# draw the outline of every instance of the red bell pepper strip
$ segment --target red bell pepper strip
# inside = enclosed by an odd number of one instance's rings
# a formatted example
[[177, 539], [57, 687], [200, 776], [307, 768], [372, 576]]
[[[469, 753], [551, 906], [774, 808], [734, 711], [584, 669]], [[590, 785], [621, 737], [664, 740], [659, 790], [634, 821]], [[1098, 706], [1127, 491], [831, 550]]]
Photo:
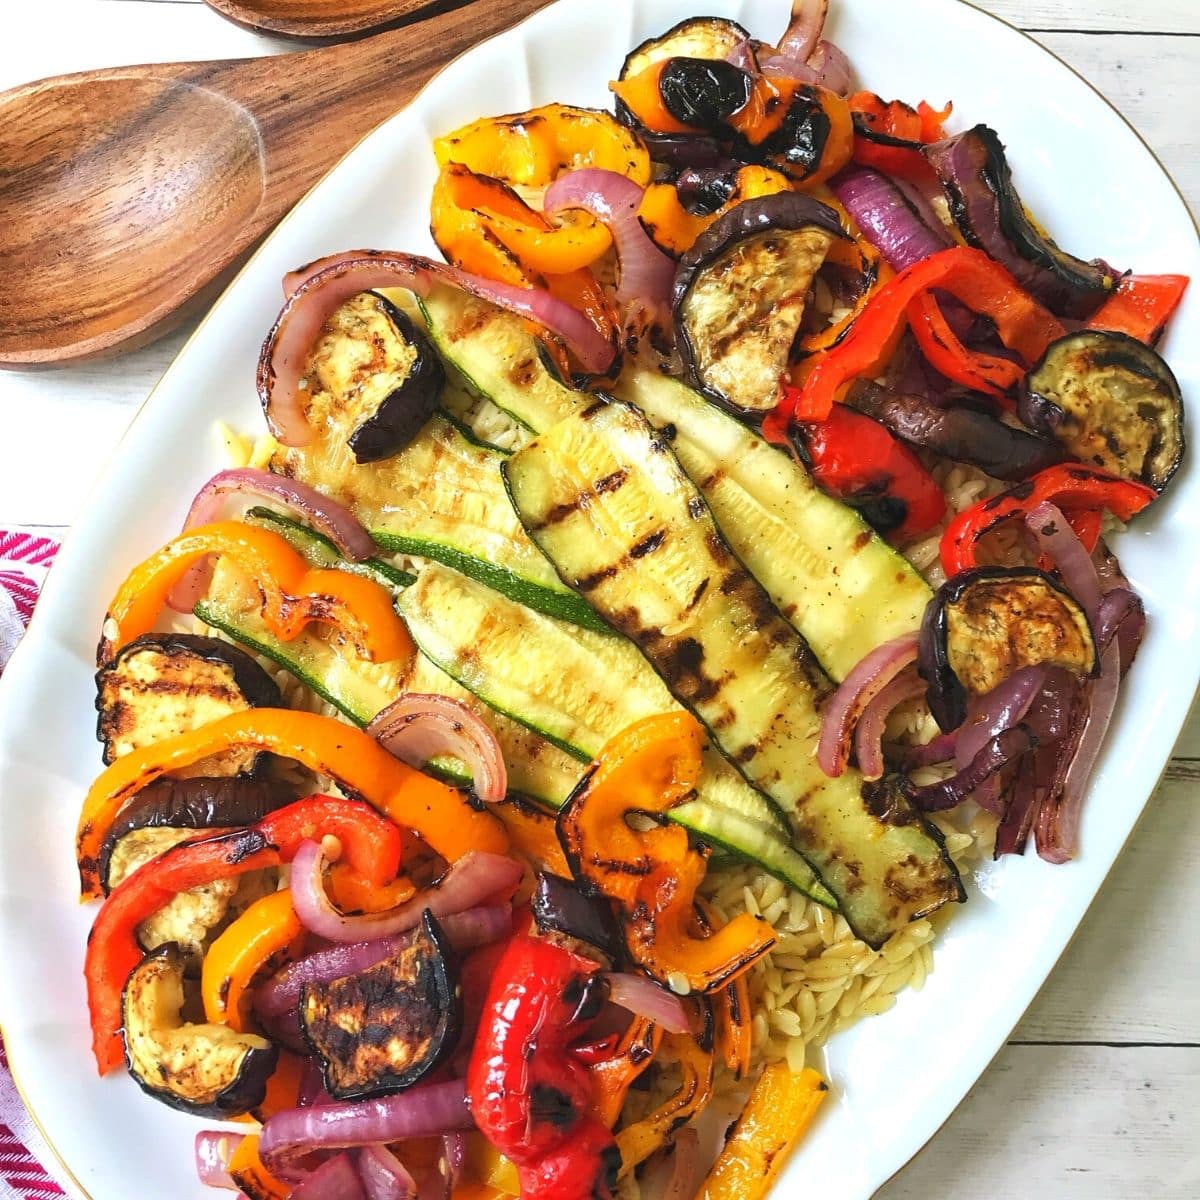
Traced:
[[821, 421], [828, 417], [842, 389], [858, 377], [877, 375], [892, 353], [904, 326], [910, 303], [935, 287], [949, 292], [974, 311], [991, 317], [1003, 342], [1031, 365], [1039, 359], [1052, 341], [1066, 333], [1058, 319], [1025, 292], [1007, 270], [977, 249], [953, 246], [912, 265], [879, 289], [840, 344], [823, 354], [809, 370], [797, 390], [787, 393], [762, 423], [765, 437], [784, 445], [790, 420]]
[[1001, 397], [1019, 385], [1026, 374], [1017, 364], [1008, 359], [967, 349], [952, 330], [935, 296], [931, 293], [925, 293], [911, 300], [906, 312], [910, 327], [922, 353], [931, 366], [947, 378], [984, 394]]
[[942, 490], [912, 450], [894, 437], [881, 423], [838, 404], [824, 421], [802, 424], [801, 431], [808, 451], [813, 478], [821, 488], [853, 504], [854, 500], [893, 503], [902, 519], [888, 533], [889, 539], [903, 544], [938, 525], [945, 515], [946, 501]]
[[1124, 333], [1152, 346], [1156, 344], [1190, 282], [1190, 277], [1182, 275], [1132, 275], [1121, 278], [1111, 295], [1087, 323], [1089, 328]]
[[[139, 868], [114, 889], [99, 911], [88, 940], [85, 967], [94, 1054], [101, 1075], [122, 1063], [122, 993], [129, 976], [145, 954], [137, 939], [137, 927], [182, 892], [219, 880], [289, 862], [306, 836], [333, 834], [341, 841], [344, 858], [365, 875], [383, 882], [395, 875], [400, 863], [401, 837], [394, 824], [363, 802], [313, 796], [276, 811], [254, 827], [179, 844]], [[329, 813], [328, 822], [320, 820], [322, 810]]]
[[1158, 494], [1147, 486], [1121, 478], [1096, 468], [1067, 463], [1050, 467], [1006, 492], [982, 501], [960, 512], [951, 522], [943, 535], [940, 550], [942, 564], [947, 578], [977, 566], [976, 547], [981, 538], [1006, 521], [1023, 517], [1040, 503], [1048, 501], [1061, 508], [1088, 552], [1094, 549], [1099, 536], [1102, 511], [1106, 509], [1123, 521], [1129, 520], [1155, 499]]
[[518, 1165], [523, 1200], [587, 1200], [608, 1195], [615, 1185], [619, 1156], [612, 1134], [589, 1113], [593, 1088], [587, 1068], [573, 1056], [570, 1047], [590, 1029], [601, 1003], [599, 965], [538, 937], [513, 937], [495, 970], [467, 1073], [468, 1103], [478, 1127], [499, 1152]]
[[860, 135], [855, 138], [853, 158], [855, 162], [881, 171], [886, 174], [912, 179], [935, 179], [935, 174], [916, 144], [934, 142], [944, 136], [942, 126], [954, 107], [949, 103], [939, 112], [923, 100], [916, 110], [901, 100], [886, 102], [874, 93], [863, 91], [850, 96], [848, 102], [858, 127], [865, 127], [875, 134], [912, 145], [892, 145]]

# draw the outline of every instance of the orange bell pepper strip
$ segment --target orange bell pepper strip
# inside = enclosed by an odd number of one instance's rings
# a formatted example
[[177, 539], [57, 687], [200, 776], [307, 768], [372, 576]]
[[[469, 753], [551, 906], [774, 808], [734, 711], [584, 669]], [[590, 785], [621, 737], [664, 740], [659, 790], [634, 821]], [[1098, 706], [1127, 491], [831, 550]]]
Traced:
[[249, 990], [255, 980], [298, 956], [303, 947], [306, 932], [295, 912], [290, 890], [284, 889], [262, 897], [243, 912], [212, 943], [204, 957], [201, 975], [201, 994], [207, 1022], [227, 1025], [237, 1032], [250, 1032]]
[[677, 258], [683, 255], [703, 232], [724, 214], [744, 200], [768, 196], [791, 190], [792, 182], [780, 172], [764, 166], [751, 164], [741, 167], [737, 172], [729, 199], [711, 214], [698, 215], [688, 211], [680, 201], [676, 185], [669, 181], [654, 182], [645, 189], [638, 213], [639, 219], [653, 241], [665, 252]]
[[879, 289], [844, 339], [836, 347], [820, 356], [795, 389], [764, 420], [763, 431], [768, 440], [786, 444], [789, 421], [824, 421], [848, 385], [859, 377], [877, 375], [890, 357], [904, 329], [910, 303], [933, 288], [947, 290], [974, 311], [992, 317], [1003, 343], [1031, 364], [1037, 361], [1050, 343], [1066, 333], [1058, 319], [1025, 292], [1007, 270], [977, 249], [953, 246], [908, 267]]
[[528, 205], [501, 181], [474, 173], [460, 164], [449, 163], [443, 170], [446, 191], [457, 208], [473, 211], [481, 220], [484, 227], [526, 267], [541, 274], [564, 274], [590, 266], [612, 247], [612, 238], [607, 226], [587, 214], [569, 213], [563, 224], [553, 225]]
[[589, 1069], [592, 1081], [592, 1114], [609, 1129], [615, 1126], [630, 1089], [639, 1076], [650, 1066], [662, 1043], [664, 1032], [660, 1027], [643, 1016], [634, 1019], [624, 1032], [612, 1053], [590, 1064]]
[[[747, 975], [738, 976], [723, 988], [711, 995], [714, 1024], [714, 1045], [717, 1055], [738, 1079], [750, 1070], [752, 1049], [752, 1034], [750, 996]], [[698, 899], [695, 905], [696, 911], [695, 924], [701, 935], [709, 935], [714, 924], [712, 912], [706, 903]]]
[[440, 168], [452, 162], [515, 186], [545, 187], [562, 171], [587, 166], [616, 171], [644, 187], [652, 178], [649, 152], [635, 133], [618, 122], [610, 113], [561, 104], [549, 104], [516, 114], [480, 119], [434, 141], [434, 153]]
[[371, 579], [337, 570], [310, 567], [283, 537], [273, 531], [235, 521], [222, 521], [188, 530], [162, 547], [129, 573], [110, 605], [98, 654], [100, 666], [109, 661], [120, 647], [152, 629], [170, 591], [191, 565], [211, 554], [226, 554], [253, 579], [263, 595], [263, 617], [271, 631], [284, 641], [295, 639], [311, 621], [330, 623], [347, 634], [363, 656], [377, 662], [411, 658], [415, 651], [407, 630], [393, 606], [391, 593]]
[[534, 804], [514, 796], [497, 804], [492, 805], [490, 809], [504, 826], [510, 838], [511, 848], [529, 860], [537, 870], [546, 871], [564, 878], [570, 878], [571, 872], [558, 839], [555, 814], [545, 811]]
[[681, 1071], [680, 1088], [660, 1107], [641, 1120], [622, 1129], [615, 1137], [621, 1154], [620, 1177], [627, 1175], [664, 1145], [670, 1134], [685, 1124], [706, 1107], [713, 1095], [714, 1057], [711, 1051], [703, 1049], [692, 1036], [684, 1034], [667, 1034], [663, 1040], [662, 1057], [677, 1062]]
[[641, 71], [622, 80], [610, 81], [609, 88], [636, 118], [645, 129], [655, 133], [672, 134], [702, 134], [706, 132], [703, 128], [686, 124], [673, 115], [664, 103], [660, 86], [661, 75], [671, 59], [664, 59], [652, 64]]
[[[473, 1178], [477, 1186], [488, 1189], [499, 1196], [520, 1196], [520, 1181], [516, 1164], [506, 1157], [481, 1134], [477, 1132], [466, 1134], [466, 1173]], [[453, 1194], [456, 1198], [460, 1194], [457, 1187]]]
[[247, 1114], [232, 1118], [236, 1123], [264, 1123], [275, 1114], [298, 1106], [302, 1086], [307, 1068], [307, 1060], [291, 1051], [280, 1049], [278, 1062], [275, 1070], [268, 1080], [263, 1101]]
[[228, 1171], [235, 1184], [249, 1200], [288, 1200], [295, 1185], [280, 1180], [268, 1172], [262, 1162], [258, 1152], [259, 1138], [256, 1134], [246, 1137], [237, 1147], [230, 1159]]
[[1120, 279], [1106, 301], [1087, 323], [1087, 328], [1124, 333], [1151, 346], [1156, 344], [1190, 282], [1190, 277], [1182, 275], [1130, 275]]
[[387, 883], [381, 885], [368, 880], [348, 862], [340, 861], [331, 865], [327, 873], [326, 881], [328, 894], [336, 907], [344, 913], [351, 914], [377, 913], [389, 910], [408, 900], [415, 894], [416, 888], [410, 879], [402, 875]]
[[703, 730], [693, 716], [681, 711], [639, 720], [609, 741], [600, 753], [588, 777], [565, 804], [558, 818], [559, 836], [576, 876], [620, 907], [627, 947], [633, 959], [658, 981], [676, 988], [681, 977], [691, 991], [710, 992], [746, 970], [774, 944], [774, 933], [766, 922], [746, 912], [707, 939], [697, 939], [688, 930], [694, 918], [693, 899], [706, 870], [708, 853], [691, 847], [686, 831], [676, 826], [662, 826], [635, 832], [626, 821], [628, 812], [663, 813], [694, 795], [702, 769]]
[[731, 1134], [695, 1200], [764, 1200], [795, 1146], [807, 1130], [828, 1093], [828, 1086], [817, 1072], [809, 1068], [794, 1074], [785, 1064], [776, 1063], [767, 1067], [756, 1084]]
[[77, 829], [77, 853], [83, 899], [102, 896], [97, 866], [103, 842], [117, 814], [132, 795], [160, 776], [232, 747], [256, 748], [298, 761], [317, 773], [332, 777], [345, 793], [361, 797], [400, 826], [413, 830], [446, 859], [453, 862], [472, 849], [504, 853], [509, 843], [503, 828], [489, 813], [474, 810], [460, 792], [394, 758], [369, 735], [332, 718], [306, 712], [260, 708], [237, 713], [122, 756], [100, 774], [84, 801]]

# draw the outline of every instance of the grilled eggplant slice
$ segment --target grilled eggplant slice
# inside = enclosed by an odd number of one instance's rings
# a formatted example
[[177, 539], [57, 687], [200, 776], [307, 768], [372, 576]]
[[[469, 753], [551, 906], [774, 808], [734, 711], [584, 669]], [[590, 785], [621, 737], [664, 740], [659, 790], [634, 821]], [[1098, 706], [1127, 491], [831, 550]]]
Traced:
[[1085, 262], [1062, 250], [1032, 222], [1014, 186], [1002, 143], [994, 131], [983, 124], [923, 149], [946, 191], [955, 224], [969, 243], [980, 248], [1008, 268], [1020, 283], [1057, 313], [1074, 318], [1085, 317], [1095, 310], [1115, 285], [1114, 273], [1102, 262]]
[[1083, 329], [1053, 342], [1031, 374], [1019, 410], [1024, 423], [1057, 439], [1077, 459], [1162, 491], [1180, 466], [1185, 448], [1183, 403], [1179, 385], [1169, 366], [1152, 348], [1123, 333]]
[[224, 1119], [246, 1113], [261, 1104], [278, 1058], [278, 1049], [268, 1040], [252, 1033], [236, 1033], [225, 1025], [184, 1023], [180, 1015], [184, 1002], [183, 978], [184, 958], [177, 946], [168, 943], [146, 956], [130, 976], [123, 993], [123, 1033], [129, 1070], [144, 1091], [167, 1105], [205, 1118]]
[[737, 410], [760, 416], [775, 405], [780, 381], [802, 319], [811, 283], [835, 238], [845, 238], [836, 212], [808, 196], [787, 192], [745, 201], [729, 210], [701, 235], [680, 261], [673, 289], [673, 311], [678, 345], [691, 379], [701, 390]]
[[[104, 744], [103, 760], [107, 764], [132, 751], [252, 707], [280, 707], [281, 699], [277, 685], [250, 656], [225, 641], [196, 635], [150, 633], [132, 641], [96, 673], [98, 722], [96, 735]], [[241, 750], [203, 760], [179, 775], [200, 776], [231, 775], [254, 770], [258, 756], [253, 750]]]
[[735, 21], [714, 17], [698, 17], [681, 21], [662, 35], [645, 40], [626, 56], [619, 75], [621, 81], [645, 71], [649, 67], [672, 58], [682, 57], [722, 62], [742, 42], [750, 38], [748, 31]]
[[729, 548], [702, 497], [684, 473], [665, 440], [636, 409], [624, 404], [597, 402], [534, 440], [504, 465], [511, 496], [528, 530], [560, 572], [615, 627], [633, 640], [676, 698], [707, 726], [714, 741], [748, 781], [788, 814], [795, 843], [839, 901], [839, 908], [859, 937], [876, 947], [911, 920], [964, 897], [960, 879], [936, 832], [900, 800], [885, 812], [875, 811], [855, 770], [831, 780], [814, 763], [821, 722], [820, 704], [833, 689], [803, 639], [787, 624]]
[[359, 1099], [397, 1092], [411, 1086], [442, 1063], [454, 1048], [462, 1027], [462, 994], [457, 960], [437, 920], [428, 909], [403, 950], [368, 969], [328, 983], [305, 985], [300, 998], [300, 1018], [305, 1036], [323, 1063], [326, 1090], [337, 1099]]
[[410, 443], [438, 405], [445, 382], [443, 364], [425, 335], [400, 309], [378, 293], [364, 292], [345, 302], [330, 316], [310, 353], [306, 373], [308, 384], [307, 416], [313, 427], [336, 429], [360, 463], [370, 463], [392, 456]]
[[1047, 574], [1034, 568], [983, 567], [956, 575], [943, 585], [927, 609], [920, 640], [919, 668], [928, 685], [929, 707], [942, 730], [956, 729], [965, 719], [968, 696], [987, 694], [1018, 669], [1043, 663], [1065, 669], [1081, 677], [1098, 671], [1098, 652], [1091, 624], [1079, 603]]

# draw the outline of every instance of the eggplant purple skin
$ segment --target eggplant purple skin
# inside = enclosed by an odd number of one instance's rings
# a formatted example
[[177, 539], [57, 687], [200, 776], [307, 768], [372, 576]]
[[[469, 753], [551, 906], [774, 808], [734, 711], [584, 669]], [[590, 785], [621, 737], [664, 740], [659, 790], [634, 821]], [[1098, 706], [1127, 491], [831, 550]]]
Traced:
[[1032, 225], [1013, 184], [1002, 144], [993, 130], [981, 124], [968, 131], [921, 148], [940, 180], [949, 200], [954, 221], [969, 243], [982, 249], [1008, 269], [1021, 284], [1055, 313], [1072, 318], [1085, 318], [1095, 311], [1115, 284], [1115, 272], [1100, 262], [1085, 262], [1060, 249]]
[[144, 828], [179, 828], [199, 831], [253, 826], [269, 813], [291, 802], [295, 798], [292, 790], [275, 781], [234, 776], [212, 778], [196, 777], [183, 779], [161, 778], [139, 791], [119, 814], [105, 839], [100, 856], [99, 871], [106, 890], [111, 856], [118, 842], [128, 834]]
[[604, 898], [585, 895], [574, 882], [546, 872], [538, 873], [536, 889], [531, 900], [532, 915], [540, 931], [552, 930], [579, 939], [599, 949], [612, 961], [618, 961], [623, 953], [623, 938], [619, 927]]
[[1153, 476], [1126, 476], [1162, 492], [1179, 469], [1186, 451], [1182, 394], [1178, 382], [1166, 361], [1150, 346], [1124, 333], [1114, 331], [1083, 329], [1060, 338], [1048, 346], [1042, 358], [1029, 372], [1025, 388], [1018, 401], [1018, 415], [1029, 428], [1054, 438], [1068, 417], [1062, 408], [1040, 390], [1039, 378], [1048, 368], [1057, 352], [1066, 346], [1086, 340], [1107, 346], [1109, 359], [1119, 358], [1125, 369], [1149, 380], [1171, 395], [1178, 424], [1175, 434], [1178, 440], [1178, 449], [1166, 469]]
[[677, 345], [683, 364], [694, 387], [740, 416], [761, 419], [763, 413], [749, 414], [733, 405], [720, 393], [708, 387], [699, 371], [698, 359], [683, 317], [683, 307], [690, 289], [703, 271], [740, 241], [776, 230], [791, 232], [814, 226], [840, 239], [848, 239], [835, 210], [804, 194], [795, 192], [785, 192], [744, 201], [728, 211], [706, 229], [682, 257], [677, 268], [672, 293], [672, 312]]
[[942, 732], [951, 732], [962, 725], [967, 715], [968, 691], [949, 663], [948, 635], [949, 629], [947, 611], [971, 588], [984, 581], [1000, 579], [1040, 579], [1076, 605], [1070, 594], [1044, 572], [1032, 567], [987, 566], [964, 571], [948, 580], [939, 588], [926, 608], [919, 635], [917, 665], [919, 673], [927, 684], [926, 699], [932, 715]]
[[404, 449], [414, 438], [438, 406], [445, 383], [445, 371], [441, 359], [427, 337], [410, 318], [383, 297], [376, 294], [382, 309], [398, 332], [417, 351], [413, 367], [404, 382], [384, 399], [373, 414], [358, 425], [346, 441], [360, 465], [385, 459]]
[[956, 461], [973, 464], [996, 479], [1018, 482], [1068, 458], [1064, 450], [1057, 442], [1013, 427], [984, 412], [965, 406], [944, 407], [916, 394], [895, 392], [865, 380], [853, 385], [845, 400], [849, 407], [880, 422], [898, 437], [913, 446], [929, 449]]

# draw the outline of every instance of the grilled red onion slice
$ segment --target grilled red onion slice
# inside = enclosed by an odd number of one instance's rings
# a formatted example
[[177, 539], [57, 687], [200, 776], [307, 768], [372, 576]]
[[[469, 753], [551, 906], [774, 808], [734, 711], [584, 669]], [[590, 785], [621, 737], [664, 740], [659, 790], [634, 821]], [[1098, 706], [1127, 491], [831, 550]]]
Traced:
[[384, 1145], [365, 1147], [356, 1152], [355, 1159], [357, 1170], [368, 1200], [415, 1200], [418, 1194], [416, 1181], [400, 1160]]
[[[291, 1013], [296, 1007], [303, 986], [307, 983], [321, 983], [355, 974], [399, 953], [408, 944], [409, 936], [403, 933], [390, 937], [382, 937], [373, 941], [329, 946], [288, 964], [256, 989], [253, 1007], [260, 1018], [272, 1019]], [[471, 907], [462, 912], [448, 913], [438, 918], [448, 940], [455, 950], [463, 952], [494, 942], [510, 933], [512, 928], [511, 906], [506, 903]]]
[[239, 1187], [229, 1175], [228, 1166], [230, 1159], [245, 1135], [218, 1130], [207, 1130], [196, 1133], [194, 1144], [195, 1163], [199, 1182], [208, 1187], [237, 1191]]
[[734, 47], [726, 56], [726, 61], [751, 74], [757, 73], [760, 69], [754, 43], [749, 39], [742, 39]]
[[369, 1200], [351, 1156], [343, 1153], [325, 1161], [304, 1177], [291, 1191], [289, 1200]]
[[677, 265], [650, 240], [638, 219], [638, 212], [644, 189], [620, 173], [596, 168], [585, 168], [564, 174], [552, 183], [545, 193], [543, 206], [546, 213], [556, 213], [569, 208], [580, 208], [590, 213], [608, 227], [612, 235], [618, 261], [619, 273], [616, 297], [622, 307], [639, 300], [661, 311], [668, 306]]
[[1022, 721], [1046, 683], [1047, 668], [1041, 665], [1022, 668], [1011, 675], [985, 696], [972, 697], [969, 702], [967, 719], [959, 729], [955, 755], [956, 767], [961, 770], [969, 766], [979, 753], [998, 735]]
[[440, 1167], [450, 1190], [460, 1182], [465, 1167], [467, 1148], [466, 1136], [460, 1131], [445, 1133], [442, 1138], [442, 1161]]
[[1058, 864], [1071, 860], [1077, 846], [1081, 808], [1087, 785], [1097, 762], [1116, 704], [1121, 672], [1121, 650], [1115, 638], [1101, 652], [1101, 668], [1099, 677], [1093, 681], [1086, 698], [1087, 710], [1076, 750], [1065, 772], [1061, 792], [1052, 791], [1038, 812], [1035, 835], [1038, 855], [1047, 861]]
[[506, 770], [500, 746], [492, 730], [460, 700], [435, 694], [408, 693], [402, 696], [379, 713], [367, 726], [367, 732], [374, 737], [393, 755], [418, 769], [431, 759], [444, 754], [458, 759], [471, 770], [475, 795], [486, 803], [504, 800], [507, 790]]
[[834, 193], [854, 218], [866, 239], [879, 250], [890, 266], [899, 271], [945, 249], [953, 243], [941, 223], [930, 226], [915, 209], [907, 196], [885, 176], [867, 168], [851, 166], [841, 172], [832, 183]]
[[898, 756], [903, 769], [908, 770], [945, 763], [955, 758], [958, 730], [947, 733], [941, 733], [925, 744], [898, 748]]
[[904, 671], [879, 692], [863, 711], [854, 733], [854, 751], [859, 769], [866, 779], [875, 780], [882, 777], [885, 767], [882, 743], [885, 726], [893, 710], [901, 704], [925, 694], [925, 683], [912, 668]]
[[1006, 765], [1037, 747], [1037, 740], [1026, 727], [1019, 725], [1002, 732], [990, 740], [967, 766], [948, 779], [922, 786], [909, 786], [907, 795], [915, 806], [924, 811], [940, 811], [954, 807], [974, 793]]
[[670, 1033], [686, 1033], [689, 1027], [685, 1011], [678, 997], [648, 978], [628, 973], [609, 973], [605, 976], [609, 991], [609, 1001], [635, 1014], [649, 1019]]
[[777, 54], [762, 60], [760, 69], [763, 75], [795, 80], [807, 84], [815, 84], [819, 82], [819, 72], [806, 62], [793, 57]]
[[1042, 502], [1026, 515], [1026, 525], [1041, 550], [1052, 559], [1068, 590], [1083, 608], [1090, 621], [1095, 622], [1100, 602], [1101, 588], [1095, 565], [1063, 514], [1056, 506], [1048, 502]]
[[[301, 481], [260, 469], [247, 467], [221, 471], [206, 482], [194, 498], [182, 528], [186, 530], [217, 520], [229, 495], [255, 496], [280, 502], [304, 517], [312, 526], [330, 538], [346, 558], [356, 562], [370, 557], [376, 550], [375, 544], [359, 520], [344, 506]], [[167, 602], [177, 611], [190, 613], [207, 588], [210, 567], [205, 563], [196, 563], [171, 591]]]
[[808, 64], [816, 73], [816, 84], [840, 95], [847, 95], [852, 87], [853, 72], [848, 57], [837, 45], [822, 38], [808, 60]]
[[1098, 607], [1095, 622], [1095, 636], [1102, 647], [1115, 637], [1120, 648], [1121, 674], [1125, 674], [1131, 666], [1145, 631], [1146, 619], [1144, 607], [1139, 597], [1128, 587], [1115, 587], [1103, 594]]
[[269, 1118], [262, 1128], [259, 1152], [266, 1169], [285, 1178], [295, 1174], [295, 1161], [315, 1151], [371, 1146], [472, 1128], [472, 1118], [468, 1109], [465, 1082], [455, 1081], [417, 1085], [398, 1095], [285, 1110]]
[[580, 312], [541, 289], [516, 287], [495, 282], [421, 256], [395, 252], [352, 250], [328, 256], [287, 277], [285, 286], [292, 288], [275, 323], [264, 343], [258, 366], [257, 388], [272, 434], [285, 445], [302, 447], [313, 437], [301, 400], [307, 354], [328, 317], [345, 301], [360, 292], [387, 287], [404, 287], [423, 295], [436, 283], [448, 284], [525, 317], [562, 337], [585, 370], [598, 374], [611, 366], [617, 347], [602, 335]]
[[844, 773], [849, 761], [853, 731], [861, 715], [874, 698], [903, 670], [917, 660], [918, 634], [913, 632], [886, 642], [869, 653], [853, 668], [826, 704], [817, 751], [817, 762], [828, 777], [836, 777]]
[[305, 841], [292, 862], [291, 888], [295, 910], [302, 924], [313, 933], [339, 943], [365, 942], [394, 935], [416, 927], [427, 908], [438, 919], [471, 908], [515, 885], [521, 876], [522, 867], [512, 859], [492, 853], [472, 851], [456, 862], [434, 885], [387, 912], [350, 917], [340, 913], [332, 904], [325, 889], [323, 877], [326, 856], [318, 842]]
[[781, 55], [805, 62], [817, 47], [827, 16], [829, 0], [793, 0], [790, 24], [778, 44], [778, 50]]

